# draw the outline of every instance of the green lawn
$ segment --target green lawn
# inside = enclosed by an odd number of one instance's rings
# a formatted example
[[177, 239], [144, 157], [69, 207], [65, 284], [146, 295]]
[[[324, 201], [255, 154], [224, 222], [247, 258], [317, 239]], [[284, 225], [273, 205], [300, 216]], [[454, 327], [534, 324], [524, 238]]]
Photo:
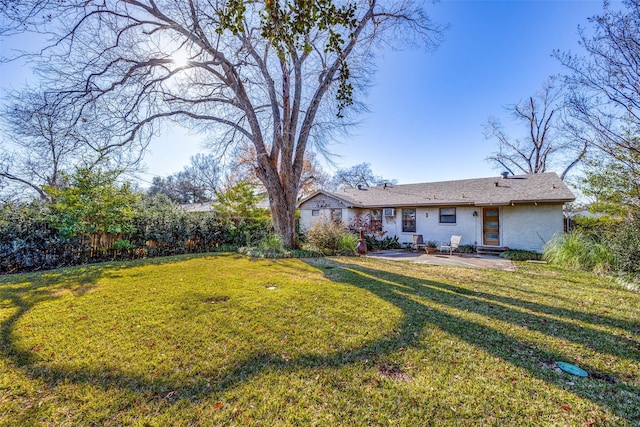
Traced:
[[[135, 425], [146, 426], [185, 425], [520, 425], [640, 425], [640, 295], [603, 278], [523, 262], [515, 272], [451, 268], [360, 258], [297, 260], [256, 260], [228, 254], [97, 265], [0, 278], [0, 426]], [[573, 362], [593, 374], [590, 378], [575, 377], [555, 369], [555, 361]]]

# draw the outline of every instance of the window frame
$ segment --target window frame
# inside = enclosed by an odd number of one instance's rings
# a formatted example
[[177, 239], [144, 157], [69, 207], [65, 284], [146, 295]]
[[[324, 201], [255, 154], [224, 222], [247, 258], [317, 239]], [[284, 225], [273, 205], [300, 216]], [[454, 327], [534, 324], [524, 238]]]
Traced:
[[[337, 222], [341, 222], [343, 221], [342, 212], [342, 208], [331, 208], [330, 211], [330, 217], [332, 221]], [[339, 212], [339, 216], [337, 215]]]
[[[439, 208], [439, 223], [442, 224], [456, 224], [457, 222], [457, 212], [456, 207], [448, 207], [444, 208]], [[445, 213], [442, 211], [451, 211], [454, 213]]]
[[402, 225], [402, 232], [407, 233], [415, 233], [417, 229], [417, 208], [402, 208], [402, 220], [401, 218]]
[[384, 230], [383, 229], [383, 224], [382, 219], [383, 215], [383, 210], [381, 209], [371, 209], [369, 213], [370, 222], [370, 226], [371, 230], [380, 231]]

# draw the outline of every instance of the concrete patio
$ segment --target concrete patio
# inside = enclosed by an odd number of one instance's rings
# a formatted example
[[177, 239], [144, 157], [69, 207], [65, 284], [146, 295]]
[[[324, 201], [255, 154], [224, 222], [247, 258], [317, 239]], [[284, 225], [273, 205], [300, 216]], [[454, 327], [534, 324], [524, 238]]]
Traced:
[[438, 252], [430, 254], [422, 252], [417, 253], [409, 250], [385, 250], [377, 252], [368, 252], [366, 256], [374, 258], [380, 258], [392, 260], [405, 261], [426, 264], [475, 268], [482, 268], [495, 269], [507, 271], [516, 271], [516, 266], [512, 261], [495, 256], [471, 254], [458, 254], [450, 255]]

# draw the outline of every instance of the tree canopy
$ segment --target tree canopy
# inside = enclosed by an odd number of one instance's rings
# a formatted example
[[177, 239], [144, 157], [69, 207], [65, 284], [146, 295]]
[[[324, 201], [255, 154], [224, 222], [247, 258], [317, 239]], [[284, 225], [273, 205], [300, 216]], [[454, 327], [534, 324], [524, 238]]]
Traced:
[[640, 125], [640, 55], [640, 0], [624, 0], [622, 8], [615, 8], [605, 1], [603, 14], [590, 19], [590, 27], [580, 29], [581, 44], [587, 52], [586, 56], [575, 55], [570, 52], [557, 53], [557, 57], [569, 70], [568, 82], [572, 88], [571, 99], [574, 115], [584, 125], [584, 129], [589, 131], [595, 145], [605, 153], [616, 156], [616, 150], [638, 151], [637, 138], [629, 138], [630, 133], [637, 136]]
[[321, 151], [330, 135], [350, 123], [349, 117], [358, 110], [358, 100], [368, 83], [375, 48], [384, 43], [415, 42], [432, 47], [438, 42], [442, 29], [431, 22], [425, 11], [426, 3], [420, 0], [232, 0], [213, 2], [174, 0], [126, 0], [115, 2], [76, 0], [25, 0], [2, 9], [4, 34], [32, 29], [52, 35], [51, 45], [42, 53], [41, 74], [55, 83], [56, 91], [72, 96], [79, 118], [99, 110], [100, 126], [110, 130], [111, 142], [104, 150], [147, 139], [154, 133], [160, 120], [179, 120], [197, 130], [214, 133], [217, 147], [224, 150], [237, 144], [249, 144], [254, 148], [253, 168], [268, 193], [276, 231], [286, 246], [296, 246], [295, 208], [307, 151], [313, 147]]
[[119, 185], [115, 183], [119, 171], [109, 171], [93, 170], [86, 168], [78, 168], [72, 175], [62, 174], [65, 184], [58, 187], [44, 187], [47, 193], [53, 201], [51, 205], [52, 214], [51, 223], [67, 237], [74, 237], [83, 236], [97, 232], [116, 234], [131, 231], [131, 221], [134, 215], [134, 203], [140, 199], [132, 190], [129, 184]]
[[198, 203], [203, 203], [215, 200], [221, 181], [222, 168], [216, 158], [211, 154], [207, 155], [200, 153], [190, 158], [190, 165], [185, 166], [182, 171], [170, 175], [166, 177], [154, 177], [147, 193], [153, 195], [160, 193], [164, 194], [174, 202], [179, 204]]
[[557, 52], [557, 56], [570, 72], [566, 80], [571, 87], [570, 99], [572, 115], [580, 131], [575, 133], [599, 150], [588, 164], [584, 193], [595, 198], [594, 208], [605, 212], [630, 213], [639, 214], [640, 162], [640, 66], [640, 0], [626, 0], [614, 6], [605, 1], [602, 15], [590, 18], [590, 26], [580, 30], [580, 41], [586, 52], [585, 57], [567, 52]]

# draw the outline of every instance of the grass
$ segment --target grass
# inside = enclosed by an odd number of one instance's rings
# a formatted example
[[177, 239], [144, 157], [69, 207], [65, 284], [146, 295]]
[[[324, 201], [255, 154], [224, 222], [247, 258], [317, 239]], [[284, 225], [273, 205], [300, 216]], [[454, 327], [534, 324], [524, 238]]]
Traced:
[[[14, 426], [117, 425], [358, 425], [638, 425], [640, 421], [640, 295], [598, 276], [534, 264], [519, 264], [517, 272], [441, 267], [362, 258], [255, 260], [237, 254], [180, 257], [98, 265], [0, 278], [0, 425]], [[574, 362], [593, 375], [580, 379], [555, 369], [555, 361]]]

